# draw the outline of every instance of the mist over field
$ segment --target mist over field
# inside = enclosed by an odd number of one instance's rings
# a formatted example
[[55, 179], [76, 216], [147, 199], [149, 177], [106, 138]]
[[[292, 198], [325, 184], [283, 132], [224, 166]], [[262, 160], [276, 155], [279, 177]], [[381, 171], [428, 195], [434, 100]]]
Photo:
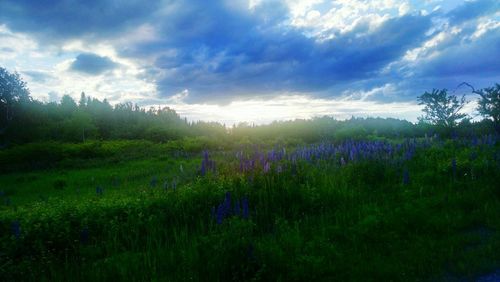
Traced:
[[0, 281], [466, 281], [500, 281], [500, 2], [492, 0], [373, 0], [225, 0], [207, 1], [154, 0], [150, 1], [2, 0], [0, 4]]

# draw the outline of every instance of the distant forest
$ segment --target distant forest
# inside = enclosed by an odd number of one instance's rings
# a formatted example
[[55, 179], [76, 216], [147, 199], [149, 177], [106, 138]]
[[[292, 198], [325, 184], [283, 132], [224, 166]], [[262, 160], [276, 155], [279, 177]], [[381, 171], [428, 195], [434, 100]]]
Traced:
[[465, 117], [452, 126], [444, 126], [421, 119], [418, 123], [390, 118], [354, 118], [341, 121], [329, 116], [319, 117], [305, 120], [283, 121], [276, 121], [270, 124], [255, 126], [244, 122], [227, 129], [223, 124], [212, 122], [190, 122], [180, 116], [170, 107], [144, 109], [132, 103], [121, 103], [113, 106], [105, 99], [101, 101], [81, 93], [81, 99], [77, 102], [67, 95], [63, 96], [59, 103], [53, 102], [45, 103], [32, 98], [25, 82], [21, 80], [18, 74], [10, 74], [0, 67], [2, 84], [0, 88], [1, 99], [0, 108], [0, 147], [8, 147], [12, 145], [42, 141], [75, 142], [84, 142], [88, 140], [113, 140], [124, 139], [135, 140], [139, 139], [157, 142], [162, 142], [190, 137], [213, 138], [220, 140], [250, 141], [289, 140], [297, 140], [301, 142], [313, 142], [326, 139], [366, 138], [371, 136], [393, 138], [418, 137], [439, 135], [450, 137], [494, 133], [494, 122], [488, 119], [473, 122]]

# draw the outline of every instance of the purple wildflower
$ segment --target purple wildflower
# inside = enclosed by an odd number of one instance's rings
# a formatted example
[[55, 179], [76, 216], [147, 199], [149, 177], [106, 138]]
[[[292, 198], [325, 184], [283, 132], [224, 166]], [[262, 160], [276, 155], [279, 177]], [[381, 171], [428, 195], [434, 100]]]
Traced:
[[203, 157], [201, 165], [200, 174], [203, 176], [205, 176], [207, 172], [211, 172], [215, 173], [216, 166], [215, 165], [215, 161], [209, 159], [209, 155], [208, 151], [204, 151], [203, 153]]
[[271, 166], [269, 162], [266, 162], [263, 169], [264, 173], [268, 173], [270, 169]]
[[224, 201], [223, 203], [225, 215], [229, 215], [231, 211], [231, 195], [229, 191], [227, 192], [226, 192]]
[[224, 212], [224, 204], [219, 204], [216, 211], [216, 223], [221, 225], [224, 218], [225, 213]]
[[200, 172], [202, 176], [205, 176], [206, 172], [206, 164], [204, 160], [203, 160], [201, 165], [201, 169]]

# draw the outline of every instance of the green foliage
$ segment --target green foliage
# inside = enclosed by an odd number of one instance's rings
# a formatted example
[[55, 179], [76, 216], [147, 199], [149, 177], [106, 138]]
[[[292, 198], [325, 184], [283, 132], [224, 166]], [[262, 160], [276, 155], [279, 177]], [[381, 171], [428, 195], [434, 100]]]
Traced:
[[465, 96], [462, 96], [459, 101], [455, 95], [449, 95], [446, 89], [439, 90], [434, 88], [431, 92], [426, 92], [418, 97], [419, 105], [424, 105], [423, 111], [426, 115], [421, 119], [443, 127], [452, 128], [456, 126], [458, 121], [464, 119], [467, 115], [460, 112], [466, 104]]
[[[129, 102], [112, 106], [105, 100], [94, 99], [82, 93], [78, 104], [68, 95], [58, 103], [44, 103], [30, 100], [24, 83], [16, 75], [7, 77], [17, 82], [26, 92], [9, 105], [9, 123], [1, 134], [10, 145], [0, 151], [0, 281], [103, 281], [107, 280], [146, 281], [412, 281], [470, 280], [500, 267], [500, 237], [499, 148], [492, 135], [479, 139], [442, 140], [437, 136], [446, 133], [444, 127], [453, 127], [461, 137], [492, 133], [493, 121], [470, 122], [459, 112], [465, 101], [437, 90], [419, 97], [433, 123], [413, 124], [405, 120], [373, 118], [356, 118], [340, 121], [330, 117], [278, 122], [262, 126], [242, 124], [229, 129], [218, 123], [188, 122], [168, 107], [143, 109]], [[312, 156], [294, 161], [286, 158], [273, 163], [266, 172], [263, 168], [245, 172], [238, 168], [238, 156], [284, 147], [288, 153], [313, 141], [344, 144], [366, 139], [384, 141], [365, 146], [362, 153], [382, 144], [395, 145], [374, 159], [340, 159], [339, 152], [331, 160]], [[219, 223], [216, 212], [229, 193], [234, 201], [248, 199], [249, 217], [231, 211]], [[393, 161], [386, 158], [398, 145], [406, 149], [412, 141], [431, 145], [406, 152], [405, 156]], [[203, 174], [200, 165], [203, 150], [210, 150], [210, 166], [217, 163], [217, 170]], [[360, 152], [348, 151], [354, 158]], [[499, 92], [485, 89], [483, 94]], [[237, 209], [234, 203], [229, 209]]]
[[[492, 125], [488, 119], [478, 122], [468, 123], [465, 115], [459, 112], [465, 104], [464, 96], [460, 101], [456, 97], [448, 94], [446, 90], [434, 90], [430, 93], [425, 93], [419, 97], [420, 104], [425, 105], [424, 111], [427, 116], [423, 119], [433, 124], [420, 123], [416, 124], [403, 120], [388, 118], [353, 118], [342, 121], [326, 116], [305, 120], [299, 119], [291, 121], [277, 121], [270, 124], [257, 126], [243, 123], [227, 128], [222, 124], [214, 122], [189, 122], [178, 115], [174, 110], [167, 107], [145, 109], [128, 102], [113, 106], [105, 99], [101, 101], [82, 93], [77, 104], [69, 95], [64, 95], [59, 103], [44, 103], [30, 99], [26, 85], [17, 74], [11, 75], [2, 68], [2, 74], [6, 81], [2, 96], [11, 98], [2, 98], [0, 107], [7, 109], [5, 105], [9, 104], [4, 120], [8, 115], [9, 122], [3, 123], [4, 127], [0, 129], [0, 147], [6, 147], [26, 143], [44, 141], [73, 142], [83, 142], [95, 140], [117, 140], [124, 139], [147, 140], [160, 143], [187, 138], [212, 139], [222, 143], [225, 148], [238, 145], [247, 146], [258, 144], [280, 144], [291, 143], [296, 144], [316, 142], [329, 139], [342, 140], [350, 139], [423, 137], [427, 134], [449, 135], [449, 127], [463, 136], [492, 132], [498, 126], [497, 117], [492, 111], [498, 108], [495, 104], [498, 87], [481, 90], [486, 102], [480, 104], [483, 109], [479, 111], [495, 121]], [[213, 148], [219, 146], [203, 142], [208, 147]], [[187, 151], [200, 150], [200, 148], [186, 148]]]
[[[401, 164], [380, 160], [353, 162], [341, 167], [326, 160], [297, 162], [295, 169], [245, 175], [231, 167], [232, 151], [214, 152], [212, 156], [218, 163], [219, 171], [206, 177], [197, 177], [200, 158], [183, 155], [175, 157], [179, 148], [186, 149], [209, 140], [188, 139], [160, 144], [144, 141], [87, 142], [82, 144], [25, 145], [6, 150], [19, 156], [24, 150], [27, 156], [50, 146], [50, 151], [59, 150], [66, 162], [82, 155], [95, 163], [62, 170], [58, 169], [26, 173], [0, 174], [0, 181], [6, 196], [12, 199], [12, 205], [0, 207], [0, 275], [4, 280], [98, 281], [108, 279], [150, 281], [220, 280], [243, 281], [416, 281], [441, 280], [450, 278], [470, 280], [499, 267], [500, 259], [497, 250], [500, 246], [498, 214], [500, 210], [498, 147], [487, 144], [471, 147], [460, 141], [435, 142], [433, 146], [417, 150], [413, 159]], [[217, 225], [210, 211], [224, 199], [225, 192], [230, 192], [233, 200], [247, 196], [251, 208], [249, 220], [233, 215]], [[163, 181], [177, 179], [179, 184], [176, 190], [149, 185], [153, 176]], [[410, 171], [411, 184], [401, 183], [402, 165]], [[118, 155], [121, 161], [105, 164], [95, 159], [113, 159]], [[122, 156], [128, 151], [142, 156], [131, 160]], [[15, 235], [13, 222], [19, 222], [20, 236]], [[104, 194], [96, 195], [96, 186], [104, 186]], [[452, 159], [456, 160], [456, 172], [450, 165]]]
[[500, 133], [500, 84], [497, 84], [493, 87], [485, 88], [474, 92], [480, 95], [480, 98], [478, 102], [478, 112], [485, 117], [490, 118], [493, 120], [496, 126], [496, 130]]
[[14, 105], [24, 102], [29, 101], [29, 91], [26, 84], [20, 77], [18, 73], [10, 73], [4, 68], [0, 67], [0, 138], [1, 138], [6, 127], [15, 116], [14, 109]]

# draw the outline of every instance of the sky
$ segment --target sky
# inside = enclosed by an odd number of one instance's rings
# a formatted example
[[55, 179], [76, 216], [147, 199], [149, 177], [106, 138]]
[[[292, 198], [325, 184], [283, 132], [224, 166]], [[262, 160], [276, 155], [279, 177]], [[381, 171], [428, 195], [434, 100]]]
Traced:
[[[446, 88], [458, 95], [466, 94], [469, 89], [456, 87], [465, 81], [480, 89], [500, 82], [500, 1], [492, 0], [461, 1], [455, 0], [333, 0], [188, 0], [0, 0], [0, 66], [19, 73], [28, 84], [32, 97], [46, 102], [57, 101], [65, 94], [78, 100], [81, 92], [99, 99], [106, 99], [112, 104], [132, 102], [144, 107], [168, 106], [190, 120], [218, 121], [227, 125], [242, 122], [261, 124], [273, 121], [328, 115], [341, 119], [353, 116], [392, 117], [415, 121], [422, 113], [415, 97], [434, 88]], [[474, 115], [474, 101], [464, 109]]]

